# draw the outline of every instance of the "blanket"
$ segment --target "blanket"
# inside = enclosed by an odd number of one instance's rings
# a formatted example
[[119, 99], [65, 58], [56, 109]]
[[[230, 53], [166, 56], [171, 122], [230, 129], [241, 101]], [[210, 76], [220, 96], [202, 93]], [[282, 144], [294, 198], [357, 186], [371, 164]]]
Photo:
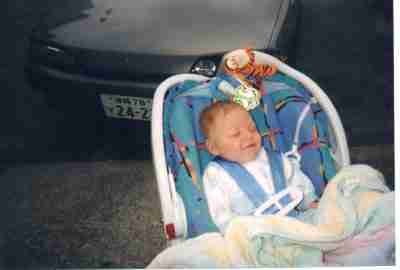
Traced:
[[352, 165], [342, 169], [328, 184], [320, 201], [318, 208], [308, 210], [296, 219], [291, 217], [271, 215], [259, 216], [244, 216], [236, 218], [230, 222], [224, 235], [217, 233], [208, 233], [170, 247], [159, 254], [150, 264], [147, 268], [225, 268], [248, 267], [300, 267], [323, 266], [370, 266], [395, 265], [395, 239], [394, 235], [395, 211], [394, 193], [385, 184], [383, 174], [367, 165]]

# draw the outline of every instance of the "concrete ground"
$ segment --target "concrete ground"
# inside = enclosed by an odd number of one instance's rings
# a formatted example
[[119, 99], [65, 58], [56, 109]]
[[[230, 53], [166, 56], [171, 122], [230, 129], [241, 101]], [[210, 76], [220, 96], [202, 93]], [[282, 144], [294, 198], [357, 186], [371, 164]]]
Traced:
[[[0, 21], [6, 31], [1, 43], [0, 80], [3, 94], [0, 103], [0, 180], [3, 185], [0, 191], [0, 207], [3, 217], [0, 227], [0, 268], [23, 268], [45, 266], [56, 267], [143, 267], [166, 245], [161, 233], [161, 218], [156, 186], [149, 148], [135, 155], [126, 152], [123, 144], [116, 143], [118, 137], [95, 143], [92, 139], [93, 132], [87, 123], [70, 123], [63, 114], [54, 112], [47, 107], [41, 95], [32, 91], [23, 79], [23, 66], [28, 34], [39, 18], [61, 3], [44, 0], [7, 0]], [[377, 11], [368, 9], [364, 0], [345, 1], [341, 0], [320, 1], [316, 0], [303, 0], [304, 10], [298, 54], [298, 68], [317, 82], [331, 98], [340, 115], [348, 137], [353, 163], [366, 163], [382, 171], [392, 189], [394, 188], [393, 109], [393, 81], [391, 41], [386, 27]], [[75, 1], [63, 1], [64, 6]]]

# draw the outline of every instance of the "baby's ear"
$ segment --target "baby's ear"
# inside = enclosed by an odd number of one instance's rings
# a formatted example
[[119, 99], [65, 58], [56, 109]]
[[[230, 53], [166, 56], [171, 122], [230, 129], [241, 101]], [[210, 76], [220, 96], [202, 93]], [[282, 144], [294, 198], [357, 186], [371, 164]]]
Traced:
[[215, 155], [215, 156], [219, 154], [219, 153], [215, 144], [211, 140], [207, 139], [206, 138], [205, 144], [208, 151], [213, 155]]

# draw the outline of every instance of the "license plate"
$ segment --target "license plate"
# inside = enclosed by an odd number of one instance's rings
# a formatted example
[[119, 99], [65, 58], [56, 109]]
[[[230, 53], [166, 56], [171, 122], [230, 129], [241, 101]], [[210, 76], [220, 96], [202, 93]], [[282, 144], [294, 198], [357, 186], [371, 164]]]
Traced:
[[100, 94], [101, 101], [103, 106], [104, 110], [106, 116], [112, 118], [117, 118], [139, 120], [150, 121], [151, 116], [152, 102], [151, 98], [136, 97], [130, 96], [125, 96], [106, 94]]

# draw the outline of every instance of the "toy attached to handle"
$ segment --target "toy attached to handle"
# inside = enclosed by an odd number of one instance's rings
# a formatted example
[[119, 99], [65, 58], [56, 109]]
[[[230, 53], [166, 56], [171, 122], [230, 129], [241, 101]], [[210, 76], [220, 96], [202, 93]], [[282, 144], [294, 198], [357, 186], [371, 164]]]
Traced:
[[224, 66], [224, 72], [229, 75], [238, 76], [243, 79], [251, 77], [256, 80], [256, 84], [259, 86], [260, 81], [263, 77], [270, 76], [276, 73], [277, 69], [274, 65], [256, 64], [255, 54], [252, 49], [246, 48], [248, 49], [241, 49], [235, 50], [231, 52], [225, 57]]
[[261, 94], [259, 89], [263, 77], [275, 74], [277, 70], [275, 66], [264, 65], [255, 63], [255, 53], [250, 49], [239, 49], [234, 51], [233, 51], [226, 56], [224, 62], [224, 74], [230, 77], [229, 82], [224, 80], [218, 85], [218, 89], [225, 94], [231, 97], [232, 101], [241, 105], [248, 111], [253, 109], [260, 104]]

